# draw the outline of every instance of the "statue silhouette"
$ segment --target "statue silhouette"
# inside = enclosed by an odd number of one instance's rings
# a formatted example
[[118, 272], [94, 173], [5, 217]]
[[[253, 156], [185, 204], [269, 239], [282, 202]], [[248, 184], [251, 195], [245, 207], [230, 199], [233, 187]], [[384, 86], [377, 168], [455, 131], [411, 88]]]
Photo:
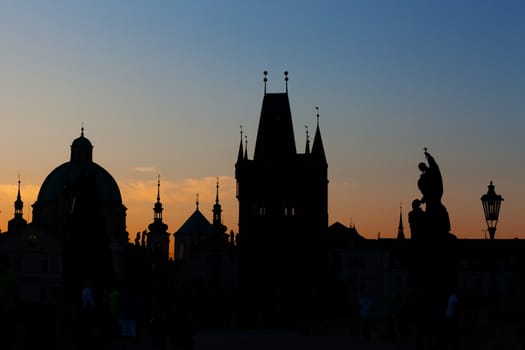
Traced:
[[425, 148], [424, 152], [428, 165], [423, 162], [419, 163], [419, 169], [421, 173], [420, 177], [417, 183], [418, 187], [422, 194], [421, 203], [425, 204], [425, 210], [427, 238], [431, 239], [436, 238], [443, 238], [448, 236], [451, 228], [449, 217], [447, 210], [441, 201], [443, 194], [443, 182], [441, 172], [439, 167], [433, 156]]
[[[415, 199], [412, 203], [412, 210], [409, 214], [409, 222], [413, 241], [411, 257], [412, 261], [411, 272], [416, 301], [418, 332], [418, 346], [425, 346], [434, 337], [438, 334], [442, 313], [441, 305], [447, 300], [446, 290], [455, 284], [457, 276], [456, 266], [457, 262], [454, 240], [455, 236], [450, 231], [450, 222], [447, 210], [442, 203], [443, 189], [443, 181], [440, 169], [435, 159], [425, 148], [424, 154], [428, 164], [421, 162], [418, 166], [421, 173], [417, 185], [422, 195], [421, 199]], [[424, 203], [425, 211], [420, 207]]]
[[419, 168], [421, 172], [420, 178], [418, 181], [418, 187], [422, 194], [421, 203], [431, 203], [431, 204], [440, 202], [443, 194], [443, 183], [441, 173], [439, 167], [436, 162], [432, 155], [428, 153], [426, 147], [424, 153], [428, 163], [428, 165], [423, 162], [419, 163]]

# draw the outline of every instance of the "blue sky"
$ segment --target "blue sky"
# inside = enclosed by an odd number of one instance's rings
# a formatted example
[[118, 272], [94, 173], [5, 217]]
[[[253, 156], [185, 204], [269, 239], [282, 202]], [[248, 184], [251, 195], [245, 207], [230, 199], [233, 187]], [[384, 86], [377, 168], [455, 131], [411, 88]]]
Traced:
[[153, 217], [157, 174], [161, 174], [161, 198], [165, 206], [164, 218], [174, 232], [194, 210], [195, 194], [199, 192], [202, 212], [213, 205], [216, 177], [220, 176], [225, 225], [236, 231], [237, 209], [233, 178], [240, 124], [247, 135], [249, 152], [253, 151], [263, 91], [263, 70], [269, 70], [268, 91], [284, 91], [283, 71], [289, 70], [289, 90], [298, 150], [304, 147], [306, 127], [315, 128], [315, 106], [320, 106], [320, 123], [329, 164], [329, 222], [354, 223], [362, 234], [374, 238], [379, 231], [386, 236], [397, 231], [400, 202], [406, 216], [412, 199], [419, 196], [417, 163], [423, 160], [423, 147], [427, 146], [442, 168], [445, 190], [444, 202], [450, 213], [453, 230], [461, 237], [480, 237], [484, 228], [480, 199], [491, 179], [504, 199], [497, 237], [521, 237], [524, 231], [522, 216], [525, 200], [523, 150], [525, 72], [524, 5], [519, 1], [63, 1], [1, 1], [0, 6], [0, 95], [2, 166], [0, 170], [0, 228], [5, 227], [11, 215], [17, 178], [20, 172], [27, 219], [40, 184], [55, 167], [69, 159], [69, 147], [83, 125], [94, 147], [94, 160], [109, 171], [119, 183], [128, 212], [129, 234], [147, 227]]

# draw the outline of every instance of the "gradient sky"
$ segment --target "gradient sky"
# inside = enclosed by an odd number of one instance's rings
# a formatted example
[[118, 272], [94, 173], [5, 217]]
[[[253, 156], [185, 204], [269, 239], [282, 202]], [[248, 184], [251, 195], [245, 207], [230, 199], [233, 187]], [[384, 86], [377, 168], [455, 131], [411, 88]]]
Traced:
[[81, 124], [94, 147], [93, 160], [108, 170], [119, 184], [127, 211], [127, 227], [131, 239], [153, 221], [157, 174], [161, 177], [161, 199], [169, 232], [175, 232], [194, 210], [197, 192], [201, 210], [210, 220], [217, 175], [220, 179], [220, 195], [225, 225], [237, 232], [237, 207], [234, 173], [240, 124], [248, 138], [248, 157], [252, 158], [263, 93], [263, 71], [268, 69], [268, 92], [284, 91], [283, 71], [289, 70], [289, 92], [298, 151], [304, 152], [305, 126], [315, 131], [315, 105], [320, 107], [320, 124], [329, 166], [329, 223], [354, 224], [359, 232], [368, 238], [396, 236], [401, 204], [406, 232], [411, 201], [420, 195], [416, 185], [425, 145], [435, 157], [444, 176], [444, 204], [449, 212], [453, 231], [459, 238], [482, 238], [486, 229], [480, 199], [491, 179], [504, 199], [496, 238], [524, 238], [525, 188], [524, 133], [525, 89], [525, 4], [521, 1], [401, 1], [292, 1], [197, 1], [73, 1], [0, 1], [0, 148], [0, 227], [4, 232], [14, 213], [17, 180], [20, 173], [25, 218], [31, 222], [30, 208], [45, 177], [57, 166], [69, 160], [71, 142], [80, 135]]

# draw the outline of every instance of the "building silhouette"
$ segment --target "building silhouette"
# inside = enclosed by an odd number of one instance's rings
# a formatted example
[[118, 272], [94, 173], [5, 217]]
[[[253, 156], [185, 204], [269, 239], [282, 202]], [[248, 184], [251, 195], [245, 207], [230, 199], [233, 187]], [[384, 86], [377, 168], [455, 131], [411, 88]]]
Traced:
[[260, 115], [253, 159], [249, 158], [247, 146], [243, 146], [242, 133], [235, 168], [235, 175], [237, 182], [237, 197], [239, 204], [239, 255], [240, 283], [246, 295], [261, 292], [271, 305], [267, 309], [276, 308], [283, 304], [290, 305], [299, 303], [298, 295], [312, 292], [312, 283], [316, 283], [319, 271], [325, 255], [320, 244], [328, 225], [328, 191], [327, 162], [319, 125], [319, 114], [317, 114], [317, 126], [311, 151], [307, 137], [304, 153], [297, 153], [288, 92], [288, 77], [285, 71], [286, 92], [268, 93], [266, 89], [266, 71], [265, 73], [265, 88]]
[[81, 135], [72, 142], [70, 160], [56, 167], [45, 179], [40, 188], [36, 202], [32, 205], [33, 209], [33, 221], [27, 225], [22, 216], [23, 204], [20, 193], [20, 182], [15, 207], [15, 216], [10, 222], [0, 249], [10, 260], [19, 280], [17, 292], [21, 300], [51, 303], [67, 298], [75, 298], [85, 280], [89, 279], [98, 286], [107, 285], [114, 276], [123, 276], [125, 269], [125, 252], [128, 241], [125, 222], [126, 208], [122, 203], [119, 187], [113, 177], [102, 167], [93, 161], [93, 146], [85, 136], [82, 128]]
[[[492, 328], [495, 334], [516, 326], [525, 311], [521, 298], [525, 289], [524, 240], [457, 239], [440, 251], [434, 243], [424, 246], [417, 242], [429, 233], [422, 228], [416, 236], [411, 216], [418, 213], [419, 203], [415, 202], [409, 214], [410, 237], [405, 232], [401, 207], [397, 232], [389, 238], [365, 239], [353, 225], [346, 226], [338, 222], [328, 226], [328, 165], [320, 129], [318, 108], [315, 135], [311, 146], [308, 131], [303, 151], [297, 151], [287, 85], [289, 77], [285, 74], [286, 92], [268, 93], [265, 85], [254, 151], [251, 158], [242, 130], [235, 168], [239, 209], [239, 230], [237, 236], [222, 223], [222, 207], [219, 200], [219, 182], [217, 178], [215, 203], [211, 206], [212, 220], [208, 220], [199, 207], [198, 196], [195, 210], [173, 235], [173, 244], [164, 219], [160, 191], [160, 176], [157, 182], [157, 194], [153, 209], [153, 222], [130, 243], [126, 229], [126, 208], [123, 204], [118, 185], [109, 172], [93, 161], [93, 146], [83, 133], [72, 142], [70, 160], [56, 167], [44, 180], [33, 208], [32, 223], [24, 220], [21, 182], [19, 178], [13, 218], [8, 221], [8, 230], [0, 235], [0, 257], [6, 257], [16, 280], [15, 299], [17, 303], [59, 305], [76, 300], [86, 278], [91, 279], [98, 291], [111, 284], [114, 279], [125, 279], [146, 305], [155, 299], [157, 309], [172, 313], [184, 305], [201, 328], [242, 327], [305, 329], [322, 321], [355, 317], [360, 291], [363, 285], [376, 302], [373, 317], [380, 321], [399, 311], [398, 328], [408, 332], [418, 312], [414, 297], [414, 270], [421, 266], [426, 279], [439, 281], [438, 276], [414, 259], [414, 253], [454, 261], [453, 281], [460, 293], [465, 315], [464, 327]], [[174, 261], [169, 260], [170, 243], [175, 251]], [[23, 322], [33, 322], [29, 316]]]

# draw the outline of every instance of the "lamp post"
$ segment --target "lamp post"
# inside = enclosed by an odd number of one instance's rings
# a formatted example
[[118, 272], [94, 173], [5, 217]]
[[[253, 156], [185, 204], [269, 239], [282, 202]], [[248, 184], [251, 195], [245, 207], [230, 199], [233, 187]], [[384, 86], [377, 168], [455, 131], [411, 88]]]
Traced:
[[488, 229], [489, 234], [492, 241], [496, 231], [496, 227], [498, 220], [501, 203], [504, 200], [501, 195], [495, 193], [494, 186], [492, 180], [490, 182], [487, 193], [481, 196], [481, 200]]

